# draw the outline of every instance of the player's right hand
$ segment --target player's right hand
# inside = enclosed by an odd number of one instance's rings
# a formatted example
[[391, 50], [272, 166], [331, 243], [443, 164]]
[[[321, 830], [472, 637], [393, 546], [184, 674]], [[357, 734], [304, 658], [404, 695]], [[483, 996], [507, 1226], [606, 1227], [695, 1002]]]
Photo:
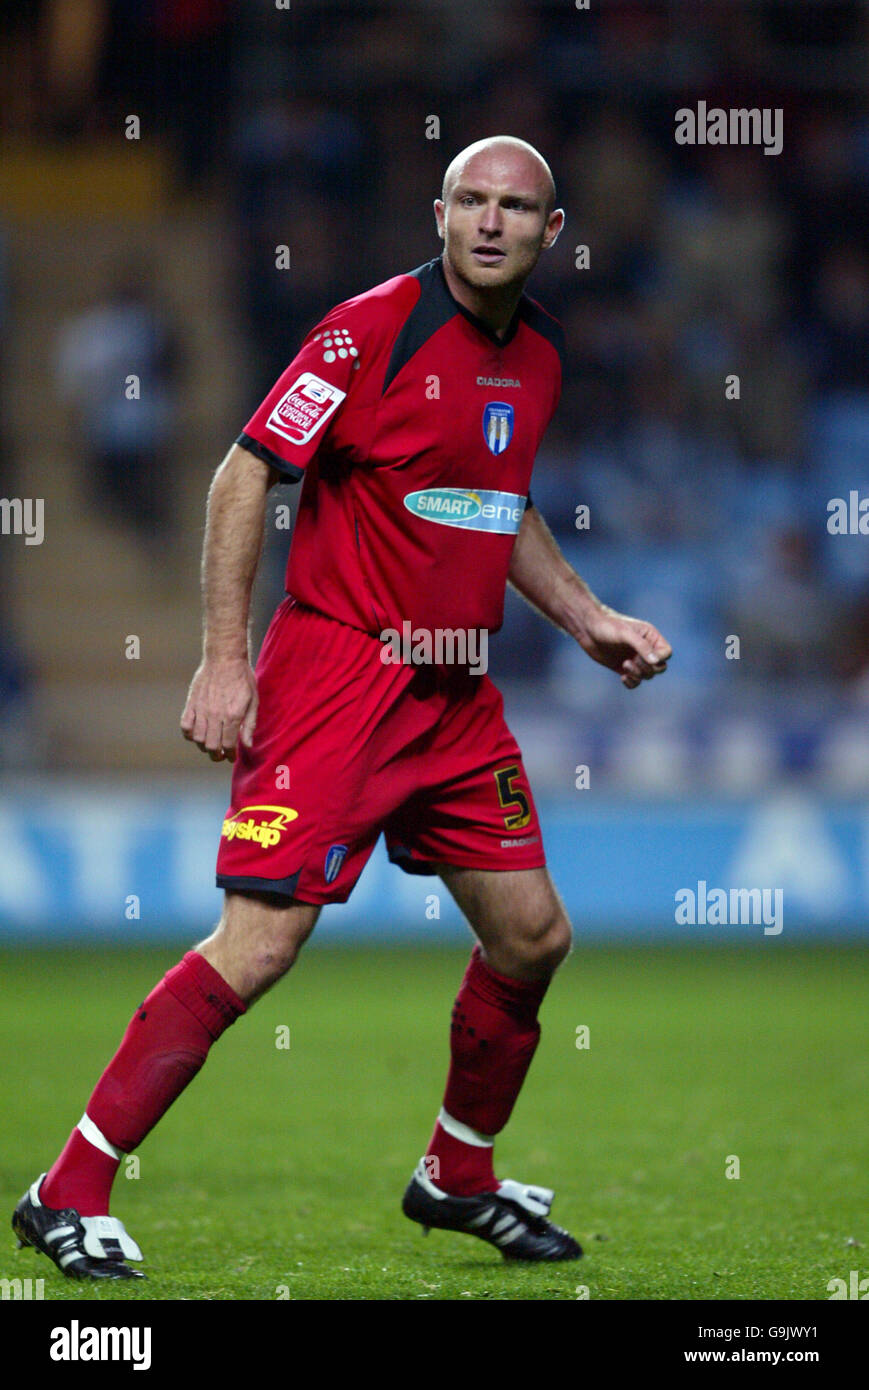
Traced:
[[243, 658], [218, 659], [211, 658], [203, 660], [193, 677], [180, 723], [183, 736], [194, 743], [214, 761], [235, 760], [239, 738], [247, 747], [251, 743], [256, 722], [258, 695], [255, 675], [248, 661]]

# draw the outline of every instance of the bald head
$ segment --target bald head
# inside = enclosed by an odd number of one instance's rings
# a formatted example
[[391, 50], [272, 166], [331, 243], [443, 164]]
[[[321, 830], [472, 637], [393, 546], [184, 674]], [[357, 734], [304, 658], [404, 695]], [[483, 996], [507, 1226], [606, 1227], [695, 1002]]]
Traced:
[[547, 163], [535, 148], [527, 142], [516, 137], [501, 135], [486, 138], [473, 143], [456, 155], [445, 172], [441, 199], [446, 204], [455, 185], [466, 178], [473, 178], [474, 172], [483, 169], [506, 177], [523, 185], [538, 195], [547, 216], [555, 206], [556, 192], [551, 171]]
[[433, 201], [438, 234], [444, 241], [442, 269], [452, 296], [497, 332], [505, 332], [521, 297], [523, 289], [542, 252], [554, 244], [564, 223], [564, 210], [555, 207], [555, 188], [548, 164], [530, 144], [513, 136], [494, 136], [471, 144], [454, 158], [445, 172], [442, 198]]

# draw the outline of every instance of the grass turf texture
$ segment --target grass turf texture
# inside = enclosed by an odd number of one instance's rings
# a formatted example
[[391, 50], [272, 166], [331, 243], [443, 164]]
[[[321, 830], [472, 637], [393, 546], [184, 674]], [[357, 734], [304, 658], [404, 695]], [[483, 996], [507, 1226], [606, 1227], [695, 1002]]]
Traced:
[[[465, 1236], [433, 1231], [427, 1240], [398, 1210], [404, 1186], [428, 1139], [446, 1078], [448, 1014], [467, 956], [454, 950], [308, 948], [293, 971], [217, 1044], [204, 1070], [139, 1150], [140, 1178], [118, 1175], [112, 1208], [144, 1248], [148, 1281], [93, 1287], [64, 1279], [46, 1258], [15, 1249], [8, 1216], [24, 1188], [54, 1159], [135, 1007], [181, 950], [5, 950], [0, 955], [4, 986], [0, 1009], [3, 1250], [0, 1277], [45, 1278], [45, 1299], [331, 1299], [575, 1299], [581, 1283], [592, 1300], [828, 1299], [827, 1281], [869, 1269], [869, 1146], [865, 1121], [868, 951], [857, 947], [798, 950], [769, 943], [748, 951], [579, 948], [560, 971], [543, 1008], [543, 1039], [510, 1125], [498, 1144], [498, 1174], [556, 1188], [553, 1217], [578, 1237], [588, 1256], [575, 1264], [530, 1266], [506, 1264], [494, 1248]], [[590, 1027], [590, 1048], [576, 1048], [576, 1028]], [[724, 1176], [731, 1155], [741, 1162], [739, 1180]], [[290, 1048], [275, 1046], [284, 1025], [290, 1028]]]

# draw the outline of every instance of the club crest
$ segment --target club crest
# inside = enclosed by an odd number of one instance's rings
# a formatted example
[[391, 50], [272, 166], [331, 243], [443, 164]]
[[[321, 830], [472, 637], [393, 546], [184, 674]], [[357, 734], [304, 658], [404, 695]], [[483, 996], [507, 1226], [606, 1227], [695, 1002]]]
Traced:
[[505, 451], [512, 438], [514, 422], [514, 411], [511, 405], [501, 402], [487, 402], [483, 414], [483, 431], [487, 446], [493, 454], [497, 455]]
[[327, 884], [331, 884], [338, 876], [349, 848], [342, 844], [334, 844], [329, 849], [325, 857], [324, 870], [324, 876]]

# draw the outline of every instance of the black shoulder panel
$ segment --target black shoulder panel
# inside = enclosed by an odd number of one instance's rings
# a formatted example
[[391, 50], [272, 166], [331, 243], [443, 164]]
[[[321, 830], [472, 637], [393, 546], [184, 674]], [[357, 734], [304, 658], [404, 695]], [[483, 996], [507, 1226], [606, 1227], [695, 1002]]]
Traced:
[[397, 375], [410, 359], [436, 331], [457, 314], [457, 306], [447, 288], [440, 266], [440, 258], [437, 258], [408, 273], [421, 281], [421, 294], [398, 335], [394, 344], [382, 387], [383, 394]]
[[565, 335], [561, 324], [535, 301], [523, 295], [520, 310], [521, 316], [525, 323], [533, 330], [549, 341], [556, 348], [563, 367], [566, 353]]

